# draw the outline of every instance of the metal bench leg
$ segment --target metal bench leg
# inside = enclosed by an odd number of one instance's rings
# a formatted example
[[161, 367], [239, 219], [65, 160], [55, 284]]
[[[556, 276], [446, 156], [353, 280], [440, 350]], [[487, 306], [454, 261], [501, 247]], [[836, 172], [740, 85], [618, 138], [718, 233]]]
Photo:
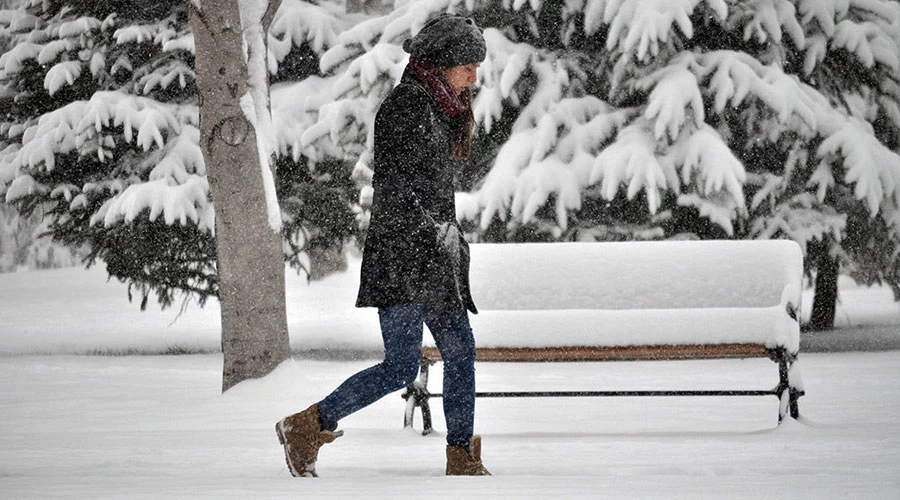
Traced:
[[775, 390], [776, 395], [779, 397], [779, 413], [778, 420], [779, 424], [788, 416], [795, 419], [799, 418], [799, 406], [798, 402], [799, 398], [804, 392], [793, 386], [790, 380], [790, 370], [794, 360], [794, 356], [788, 353], [785, 348], [781, 347], [774, 354], [774, 360], [779, 364], [779, 383]]
[[[798, 402], [799, 398], [806, 393], [802, 390], [802, 382], [800, 388], [793, 384], [789, 379], [789, 407], [791, 417], [795, 419], [799, 418], [799, 406]], [[790, 365], [789, 367], [789, 377], [790, 379]], [[789, 364], [793, 366], [793, 361]]]
[[433, 363], [423, 358], [421, 362], [419, 378], [408, 386], [402, 397], [407, 401], [404, 419], [404, 428], [413, 427], [415, 408], [421, 408], [423, 424], [423, 435], [427, 435], [433, 431], [429, 400], [431, 396], [427, 389], [429, 366]]
[[791, 417], [795, 419], [799, 418], [799, 407], [798, 402], [799, 398], [802, 393], [792, 388], [790, 391], [789, 402], [790, 413]]

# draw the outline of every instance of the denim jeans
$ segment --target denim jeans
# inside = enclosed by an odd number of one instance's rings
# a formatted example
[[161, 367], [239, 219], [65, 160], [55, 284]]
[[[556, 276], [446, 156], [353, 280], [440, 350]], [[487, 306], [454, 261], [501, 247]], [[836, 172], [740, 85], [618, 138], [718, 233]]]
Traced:
[[353, 375], [319, 403], [318, 409], [321, 422], [331, 424], [367, 406], [388, 394], [403, 388], [414, 381], [418, 374], [423, 334], [423, 323], [428, 326], [443, 359], [443, 405], [447, 429], [447, 443], [456, 446], [467, 446], [473, 434], [475, 394], [474, 366], [475, 352], [473, 335], [466, 310], [447, 310], [435, 309], [416, 304], [406, 304], [378, 309], [384, 347], [384, 361]]

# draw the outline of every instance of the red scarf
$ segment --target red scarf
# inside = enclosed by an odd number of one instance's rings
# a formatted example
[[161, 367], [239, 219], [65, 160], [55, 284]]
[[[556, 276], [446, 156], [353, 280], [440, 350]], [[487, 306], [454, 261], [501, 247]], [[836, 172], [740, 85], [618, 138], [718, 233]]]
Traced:
[[417, 78], [435, 99], [446, 114], [450, 116], [456, 116], [467, 111], [470, 106], [455, 91], [444, 78], [438, 76], [427, 69], [418, 61], [414, 58], [410, 56], [408, 65], [412, 70]]

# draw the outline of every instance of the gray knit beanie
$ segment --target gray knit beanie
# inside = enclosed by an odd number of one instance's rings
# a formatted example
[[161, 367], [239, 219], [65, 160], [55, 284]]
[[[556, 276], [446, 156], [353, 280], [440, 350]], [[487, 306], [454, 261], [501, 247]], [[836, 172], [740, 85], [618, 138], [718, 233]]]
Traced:
[[472, 19], [456, 14], [443, 14], [423, 25], [422, 29], [412, 38], [404, 40], [402, 48], [417, 60], [425, 64], [437, 67], [448, 67], [459, 66], [482, 62], [486, 56], [486, 47], [484, 38], [481, 30]]

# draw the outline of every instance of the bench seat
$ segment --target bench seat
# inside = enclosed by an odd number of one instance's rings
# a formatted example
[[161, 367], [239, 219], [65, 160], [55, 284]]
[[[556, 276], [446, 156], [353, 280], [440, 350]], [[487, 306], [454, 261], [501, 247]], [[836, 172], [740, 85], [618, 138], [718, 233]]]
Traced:
[[[488, 310], [469, 317], [476, 339], [476, 347], [491, 348], [507, 347], [620, 346], [689, 344], [695, 345], [749, 343], [770, 347], [784, 346], [794, 353], [799, 349], [799, 333], [794, 322], [786, 312], [783, 305], [760, 308], [658, 309], [632, 310], [546, 310], [500, 311]], [[425, 346], [434, 346], [431, 336], [425, 335]], [[708, 333], [712, 328], [714, 335]]]
[[[567, 362], [590, 361], [635, 361], [640, 360], [715, 359], [769, 357], [772, 349], [760, 344], [746, 344], [688, 345], [650, 345], [607, 347], [585, 346], [535, 347], [518, 347], [476, 348], [476, 361], [491, 362]], [[422, 351], [423, 361], [432, 363], [441, 361], [440, 352], [434, 347], [424, 347]]]

